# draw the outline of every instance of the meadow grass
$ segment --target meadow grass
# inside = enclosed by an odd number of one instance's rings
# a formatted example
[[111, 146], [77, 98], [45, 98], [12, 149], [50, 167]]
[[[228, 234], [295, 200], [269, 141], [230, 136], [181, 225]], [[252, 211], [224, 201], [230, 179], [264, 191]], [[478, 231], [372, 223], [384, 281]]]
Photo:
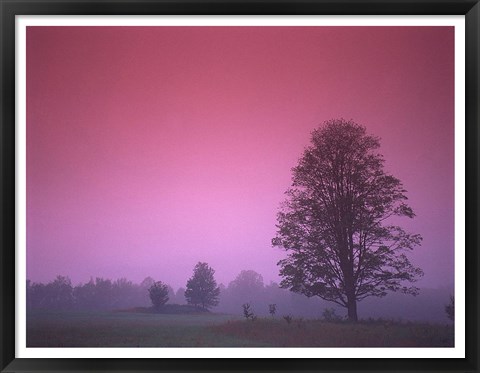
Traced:
[[312, 320], [294, 319], [289, 323], [282, 319], [271, 319], [265, 318], [252, 321], [230, 320], [222, 324], [210, 327], [216, 332], [226, 335], [267, 343], [272, 346], [281, 347], [454, 347], [453, 325], [444, 325], [423, 323], [383, 321], [351, 323], [345, 322], [328, 322], [321, 320]]
[[27, 347], [208, 347], [223, 347], [227, 346], [238, 347], [265, 346], [262, 342], [245, 340], [241, 338], [217, 333], [208, 327], [221, 323], [238, 319], [236, 316], [215, 314], [210, 313], [205, 314], [174, 315], [139, 313], [111, 312], [73, 312], [29, 311], [27, 318]]
[[354, 324], [342, 322], [327, 322], [320, 320], [310, 320], [294, 319], [289, 323], [280, 318], [258, 318], [253, 321], [244, 319], [239, 316], [209, 313], [195, 314], [163, 314], [116, 312], [76, 312], [28, 311], [27, 316], [27, 347], [449, 347], [453, 346], [453, 326], [421, 323], [406, 323], [387, 321], [361, 322]]

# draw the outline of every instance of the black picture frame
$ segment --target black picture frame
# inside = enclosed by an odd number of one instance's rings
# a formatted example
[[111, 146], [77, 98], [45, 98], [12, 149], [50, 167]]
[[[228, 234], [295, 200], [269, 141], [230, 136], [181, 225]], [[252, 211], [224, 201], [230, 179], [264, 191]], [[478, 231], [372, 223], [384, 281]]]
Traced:
[[[0, 368], [2, 372], [60, 372], [67, 371], [112, 372], [197, 371], [238, 371], [251, 372], [268, 370], [273, 371], [369, 372], [378, 371], [413, 372], [423, 371], [454, 372], [478, 372], [479, 300], [478, 211], [479, 123], [479, 67], [480, 5], [477, 0], [325, 0], [282, 0], [269, 1], [265, 0], [164, 0], [106, 0], [102, 1], [76, 0], [0, 0], [1, 77], [2, 87], [0, 95], [1, 129], [0, 142], [1, 188], [0, 313]], [[221, 357], [214, 359], [29, 359], [15, 358], [15, 192], [15, 15], [226, 15], [242, 15], [335, 15], [339, 14], [360, 15], [466, 15], [466, 145], [466, 268], [466, 359], [381, 359], [266, 359], [226, 359]]]

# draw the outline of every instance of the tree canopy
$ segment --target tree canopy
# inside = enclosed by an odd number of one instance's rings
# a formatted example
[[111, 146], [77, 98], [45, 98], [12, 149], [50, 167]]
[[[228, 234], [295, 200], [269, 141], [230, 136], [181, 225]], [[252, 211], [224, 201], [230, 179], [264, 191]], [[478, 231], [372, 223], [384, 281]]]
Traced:
[[218, 298], [220, 293], [220, 289], [217, 285], [214, 275], [215, 271], [206, 263], [200, 262], [195, 266], [193, 276], [187, 281], [185, 293], [185, 297], [188, 303], [196, 306], [200, 306], [205, 309], [218, 305]]
[[253, 270], [242, 270], [233, 281], [231, 281], [228, 287], [229, 290], [235, 293], [242, 294], [249, 294], [262, 292], [264, 288], [264, 284], [262, 275]]
[[395, 223], [398, 217], [414, 218], [414, 212], [406, 203], [406, 192], [400, 180], [385, 171], [383, 157], [378, 151], [380, 144], [379, 138], [368, 134], [363, 126], [341, 119], [329, 120], [312, 132], [311, 143], [305, 150], [296, 167], [292, 169], [292, 184], [286, 193], [286, 197], [277, 216], [277, 233], [272, 242], [273, 246], [286, 249], [288, 256], [279, 262], [282, 287], [310, 296], [318, 296], [347, 308], [349, 320], [357, 321], [357, 302], [369, 296], [383, 297], [390, 291], [399, 291], [416, 296], [418, 288], [404, 284], [413, 282], [423, 275], [422, 269], [413, 267], [405, 253], [421, 243], [421, 235], [408, 233]]

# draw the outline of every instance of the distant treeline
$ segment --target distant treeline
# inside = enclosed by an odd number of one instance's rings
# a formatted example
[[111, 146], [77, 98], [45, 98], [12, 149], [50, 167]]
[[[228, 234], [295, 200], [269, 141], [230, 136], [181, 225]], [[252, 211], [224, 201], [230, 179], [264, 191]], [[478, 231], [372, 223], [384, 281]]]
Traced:
[[[96, 311], [100, 310], [123, 310], [138, 307], [151, 307], [151, 302], [148, 290], [156, 281], [151, 277], [147, 277], [139, 285], [124, 278], [113, 280], [101, 278], [91, 279], [86, 283], [73, 286], [70, 279], [64, 276], [57, 276], [54, 280], [46, 284], [27, 281], [27, 309]], [[220, 313], [243, 314], [242, 305], [248, 303], [255, 315], [261, 317], [270, 316], [269, 306], [275, 303], [276, 317], [290, 315], [298, 317], [323, 318], [325, 310], [333, 311], [340, 317], [344, 316], [345, 310], [317, 297], [310, 298], [281, 288], [277, 283], [264, 284], [262, 276], [253, 270], [244, 270], [227, 286], [220, 284], [219, 304], [211, 310]], [[448, 301], [450, 292], [446, 290], [422, 289], [419, 296], [411, 297], [400, 294], [391, 294], [384, 298], [369, 298], [359, 304], [359, 318], [378, 317], [408, 320], [424, 320], [439, 322], [449, 322], [443, 307]], [[174, 289], [168, 285], [169, 299], [167, 304], [186, 304], [185, 288]]]
[[27, 291], [26, 296], [28, 309], [71, 310], [109, 310], [137, 306], [146, 306], [150, 304], [150, 300], [148, 296], [148, 289], [151, 284], [148, 277], [140, 284], [135, 284], [124, 278], [113, 280], [101, 278], [92, 279], [86, 283], [73, 286], [69, 277], [61, 276], [57, 276], [54, 280], [46, 284], [40, 283], [33, 283], [27, 279]]

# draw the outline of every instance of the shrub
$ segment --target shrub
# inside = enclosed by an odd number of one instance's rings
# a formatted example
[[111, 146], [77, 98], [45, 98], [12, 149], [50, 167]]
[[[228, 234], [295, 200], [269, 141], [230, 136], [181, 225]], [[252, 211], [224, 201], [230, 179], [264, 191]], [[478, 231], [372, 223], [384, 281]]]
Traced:
[[247, 320], [251, 319], [252, 321], [256, 319], [256, 317], [252, 310], [250, 304], [248, 303], [246, 303], [242, 305], [243, 309], [243, 312], [244, 316]]
[[276, 312], [276, 304], [269, 304], [269, 313], [270, 313], [272, 317], [274, 317]]
[[342, 318], [337, 314], [334, 308], [325, 308], [322, 314], [322, 316], [325, 321], [332, 322], [337, 322], [342, 320]]

